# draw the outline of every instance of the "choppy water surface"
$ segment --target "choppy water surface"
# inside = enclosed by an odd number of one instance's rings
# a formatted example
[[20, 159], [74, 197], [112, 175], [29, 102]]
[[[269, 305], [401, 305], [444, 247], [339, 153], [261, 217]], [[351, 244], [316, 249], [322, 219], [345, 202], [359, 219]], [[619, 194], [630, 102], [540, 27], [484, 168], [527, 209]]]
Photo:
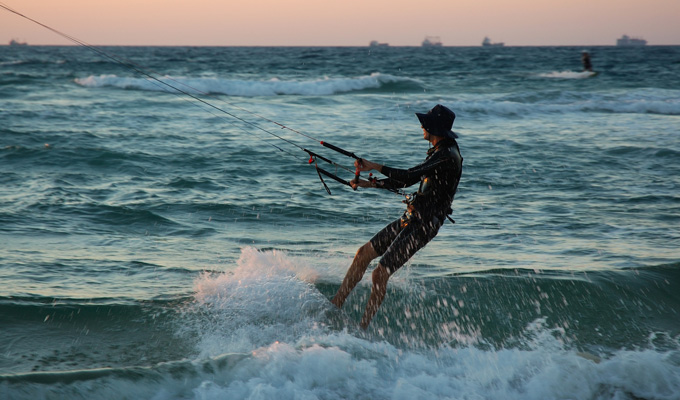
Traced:
[[[597, 76], [580, 73], [580, 48], [276, 48], [110, 47], [103, 50], [207, 102], [203, 103], [81, 47], [0, 47], [0, 398], [240, 398], [677, 399], [680, 392], [680, 272], [680, 197], [680, 47], [590, 48]], [[317, 145], [323, 140], [391, 166], [408, 168], [424, 158], [427, 146], [413, 112], [424, 112], [439, 102], [454, 110], [465, 166], [451, 224], [392, 278], [385, 302], [367, 333], [357, 325], [370, 289], [366, 278], [339, 312], [328, 301], [338, 287], [356, 249], [403, 210], [400, 196], [368, 190], [353, 191], [327, 179], [332, 195], [327, 194], [299, 144], [350, 167], [352, 160]], [[269, 119], [307, 135], [283, 129]]]

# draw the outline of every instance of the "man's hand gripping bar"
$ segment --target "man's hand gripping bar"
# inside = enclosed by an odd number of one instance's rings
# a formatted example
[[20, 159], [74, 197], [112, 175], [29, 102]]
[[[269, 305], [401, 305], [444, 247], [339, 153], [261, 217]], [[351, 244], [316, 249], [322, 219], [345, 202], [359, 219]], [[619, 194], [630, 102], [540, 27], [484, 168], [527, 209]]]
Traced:
[[[357, 160], [361, 163], [362, 159], [353, 153], [345, 150], [329, 143], [323, 142], [325, 141], [320, 141], [320, 144], [323, 146], [333, 150], [346, 156], [351, 157]], [[360, 171], [358, 167], [357, 167], [355, 171], [355, 173], [354, 182], [358, 183], [360, 178]], [[356, 187], [354, 187], [354, 190], [356, 190]]]

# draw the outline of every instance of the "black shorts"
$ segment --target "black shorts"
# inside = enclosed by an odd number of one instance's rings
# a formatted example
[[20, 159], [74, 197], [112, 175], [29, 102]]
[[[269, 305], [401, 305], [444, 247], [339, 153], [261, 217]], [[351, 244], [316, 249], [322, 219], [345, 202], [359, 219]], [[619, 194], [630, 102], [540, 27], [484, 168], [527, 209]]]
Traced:
[[417, 251], [423, 247], [436, 236], [443, 223], [443, 218], [431, 217], [424, 221], [419, 218], [412, 218], [406, 226], [403, 226], [402, 219], [398, 219], [388, 225], [375, 235], [370, 241], [375, 251], [381, 256], [380, 265], [386, 268], [390, 275], [394, 273], [408, 261]]

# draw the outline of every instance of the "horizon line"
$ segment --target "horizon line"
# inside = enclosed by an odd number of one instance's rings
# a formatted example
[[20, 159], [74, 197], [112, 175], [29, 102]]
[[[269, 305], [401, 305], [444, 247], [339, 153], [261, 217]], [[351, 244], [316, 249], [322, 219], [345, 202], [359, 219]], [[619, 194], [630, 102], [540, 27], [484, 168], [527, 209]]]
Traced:
[[[611, 47], [635, 48], [646, 47], [665, 47], [680, 46], [680, 44], [648, 44], [640, 46], [621, 46], [614, 44], [590, 44], [592, 45], [580, 44], [544, 45], [507, 45], [495, 47], [488, 47], [480, 45], [449, 45], [433, 46], [411, 45], [393, 45], [381, 46], [359, 45], [283, 45], [277, 44], [271, 45], [251, 44], [253, 45], [241, 44], [227, 44], [223, 45], [201, 44], [87, 44], [91, 46], [104, 47], [280, 47], [295, 48], [308, 47], [331, 48], [366, 48], [373, 49], [398, 48], [431, 48], [435, 49], [442, 48], [487, 48], [490, 50], [495, 50], [512, 47]], [[35, 44], [23, 43], [17, 46], [7, 43], [0, 45], [0, 46], [11, 47], [80, 47], [83, 45], [77, 44]]]

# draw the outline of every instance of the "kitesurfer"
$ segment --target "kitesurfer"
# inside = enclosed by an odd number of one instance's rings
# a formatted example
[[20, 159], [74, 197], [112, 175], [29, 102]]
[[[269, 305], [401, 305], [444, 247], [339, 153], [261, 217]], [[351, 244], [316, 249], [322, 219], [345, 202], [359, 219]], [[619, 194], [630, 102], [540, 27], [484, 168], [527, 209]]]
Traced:
[[583, 71], [593, 72], [592, 62], [591, 64], [590, 54], [586, 51], [583, 51], [582, 54], [581, 58], [583, 66]]
[[332, 303], [341, 308], [349, 294], [362, 278], [370, 262], [379, 256], [383, 256], [372, 274], [372, 285], [371, 294], [361, 321], [361, 327], [366, 329], [385, 297], [388, 279], [420, 249], [436, 236], [440, 228], [451, 213], [451, 206], [461, 176], [463, 159], [456, 141], [457, 135], [451, 130], [455, 117], [454, 112], [441, 105], [437, 105], [426, 113], [416, 113], [423, 129], [423, 138], [431, 143], [432, 147], [427, 152], [427, 156], [424, 162], [406, 170], [381, 165], [361, 158], [355, 162], [355, 167], [362, 171], [376, 170], [387, 177], [383, 179], [355, 180], [351, 182], [352, 187], [392, 189], [408, 187], [420, 181], [419, 191], [406, 199], [407, 208], [402, 216], [385, 227], [364, 245], [359, 248]]

